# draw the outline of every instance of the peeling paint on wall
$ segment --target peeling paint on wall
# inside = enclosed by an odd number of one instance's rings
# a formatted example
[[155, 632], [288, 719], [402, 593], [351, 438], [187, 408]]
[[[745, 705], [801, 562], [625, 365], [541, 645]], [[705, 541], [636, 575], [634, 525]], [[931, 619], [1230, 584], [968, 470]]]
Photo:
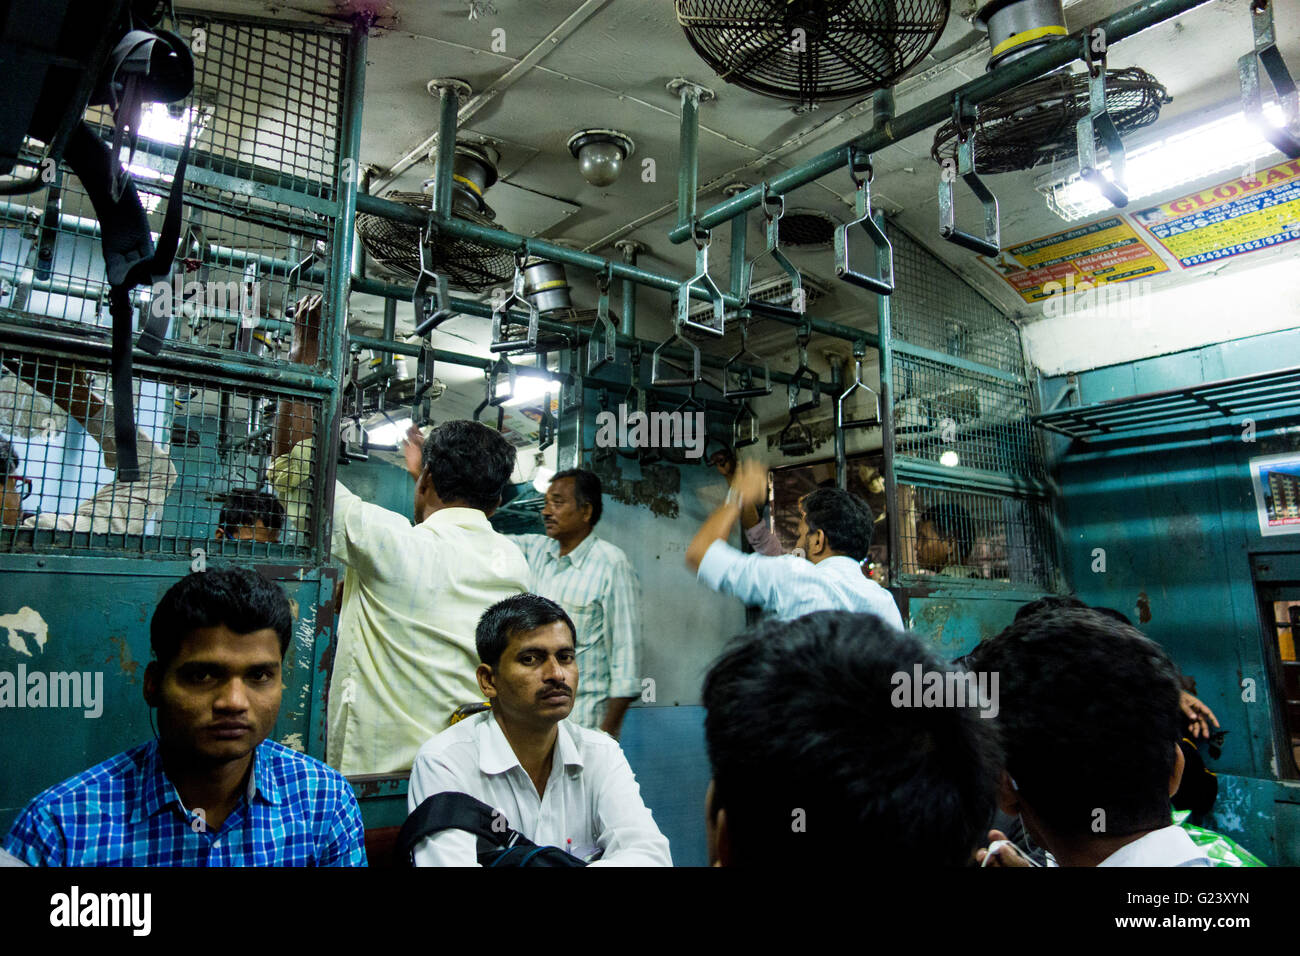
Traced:
[[[127, 639], [123, 636], [109, 637], [109, 642], [117, 648], [118, 654], [117, 664], [119, 668], [127, 677], [129, 683], [135, 683], [139, 667], [139, 662], [135, 661], [132, 657]], [[105, 663], [113, 664], [113, 656], [105, 657]]]
[[25, 605], [13, 614], [0, 615], [0, 627], [7, 630], [7, 645], [18, 653], [28, 657], [34, 657], [23, 635], [29, 636], [42, 654], [49, 637], [48, 625], [36, 610]]
[[301, 733], [291, 733], [284, 736], [279, 742], [284, 746], [301, 753], [306, 752]]
[[624, 479], [621, 470], [611, 457], [592, 462], [592, 468], [601, 480], [603, 494], [620, 503], [648, 508], [654, 515], [675, 519], [679, 513], [678, 495], [681, 489], [681, 476], [678, 468], [671, 465], [645, 464], [641, 466], [641, 480]]

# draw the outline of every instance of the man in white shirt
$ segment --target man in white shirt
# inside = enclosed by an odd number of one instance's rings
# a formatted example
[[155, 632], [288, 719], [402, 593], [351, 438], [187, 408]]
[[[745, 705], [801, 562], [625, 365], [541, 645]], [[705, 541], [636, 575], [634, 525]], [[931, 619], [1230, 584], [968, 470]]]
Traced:
[[852, 494], [837, 488], [818, 489], [804, 497], [796, 547], [805, 555], [770, 556], [759, 554], [743, 554], [725, 542], [742, 510], [767, 496], [767, 469], [756, 461], [741, 462], [725, 502], [706, 520], [686, 551], [686, 565], [711, 589], [737, 597], [748, 605], [758, 606], [774, 618], [787, 621], [818, 610], [839, 610], [876, 614], [896, 629], [903, 629], [902, 617], [891, 594], [862, 573], [861, 563], [867, 556], [874, 531], [870, 506]]
[[[516, 452], [500, 434], [476, 422], [454, 421], [437, 426], [423, 444], [423, 467], [414, 492], [415, 525], [406, 517], [361, 500], [338, 482], [335, 487], [330, 557], [345, 567], [342, 609], [327, 708], [327, 763], [347, 775], [408, 771], [420, 745], [445, 727], [456, 708], [482, 700], [475, 677], [474, 627], [485, 610], [502, 599], [528, 590], [529, 572], [521, 551], [487, 523], [513, 470]], [[313, 452], [311, 407], [282, 399], [277, 410], [276, 454], [268, 478], [292, 521], [301, 527], [308, 515], [309, 493], [320, 471]], [[297, 304], [291, 358], [310, 365], [317, 363], [321, 303], [318, 295]]]
[[[540, 846], [557, 846], [598, 865], [672, 866], [669, 846], [643, 802], [636, 780], [618, 744], [606, 735], [568, 722], [579, 680], [573, 622], [558, 604], [533, 593], [506, 599], [488, 610], [477, 625], [476, 644], [480, 660], [476, 675], [482, 694], [492, 702], [491, 710], [463, 720], [426, 743], [416, 757], [407, 794], [411, 812], [432, 795], [447, 791], [467, 794], [500, 811], [507, 825]], [[418, 866], [477, 866], [476, 836], [467, 832], [447, 829], [420, 842], [414, 858]]]
[[[978, 672], [999, 674], [1000, 698], [996, 719], [1006, 750], [1006, 766], [998, 800], [1004, 813], [1020, 815], [1029, 836], [1062, 866], [1209, 866], [1209, 860], [1183, 829], [1171, 823], [1170, 796], [1177, 790], [1184, 766], [1180, 740], [1179, 688], [1174, 667], [1161, 648], [1134, 628], [1090, 609], [1062, 608], [1025, 616], [971, 654], [971, 666]], [[998, 865], [1021, 865], [1015, 854], [998, 852]]]

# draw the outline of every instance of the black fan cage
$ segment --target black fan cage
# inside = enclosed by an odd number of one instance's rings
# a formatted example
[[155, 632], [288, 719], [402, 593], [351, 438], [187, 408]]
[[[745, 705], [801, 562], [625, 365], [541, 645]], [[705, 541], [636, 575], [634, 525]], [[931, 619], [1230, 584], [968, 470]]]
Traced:
[[[1039, 165], [1072, 159], [1077, 155], [1076, 123], [1089, 112], [1089, 81], [1086, 73], [1057, 73], [1035, 80], [980, 105], [974, 130], [974, 159], [977, 172], [991, 174], [1030, 169]], [[1171, 101], [1166, 90], [1153, 76], [1138, 67], [1106, 71], [1106, 106], [1121, 136], [1152, 124], [1158, 119], [1162, 105]], [[937, 163], [957, 156], [957, 129], [951, 118], [937, 129], [930, 153]]]
[[723, 80], [767, 96], [796, 100], [805, 105], [863, 95], [890, 85], [930, 53], [947, 23], [950, 0], [685, 0], [676, 0], [676, 16], [692, 46]]
[[778, 238], [781, 246], [816, 246], [829, 244], [833, 241], [837, 223], [826, 213], [814, 210], [793, 210], [783, 215], [778, 224]]
[[[508, 251], [468, 239], [439, 235], [433, 241], [430, 266], [434, 271], [445, 274], [451, 286], [478, 293], [512, 282], [515, 266], [513, 256]], [[356, 228], [368, 255], [381, 268], [413, 280], [421, 274], [418, 245], [420, 232], [418, 227], [379, 216], [359, 213], [356, 218]], [[432, 198], [427, 194], [391, 191], [384, 198], [417, 208], [426, 213], [431, 209]], [[472, 212], [456, 212], [456, 218], [497, 229], [502, 228], [486, 217]]]

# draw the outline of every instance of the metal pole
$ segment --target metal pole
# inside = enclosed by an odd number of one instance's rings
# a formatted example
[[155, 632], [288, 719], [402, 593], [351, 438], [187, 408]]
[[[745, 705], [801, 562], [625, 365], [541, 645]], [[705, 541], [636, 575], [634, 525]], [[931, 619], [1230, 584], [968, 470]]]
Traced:
[[680, 87], [681, 115], [678, 187], [678, 227], [688, 230], [695, 217], [698, 186], [698, 147], [700, 88], [692, 84], [682, 83]]
[[[629, 337], [636, 337], [636, 285], [630, 278], [624, 277], [621, 282], [621, 313], [620, 332]], [[631, 266], [635, 266], [639, 252], [646, 251], [644, 244], [630, 238], [616, 241], [615, 246], [622, 254], [624, 262]]]
[[[911, 109], [890, 122], [824, 152], [770, 179], [767, 183], [772, 194], [784, 195], [831, 172], [847, 166], [850, 147], [870, 154], [951, 118], [954, 96], [959, 95], [964, 103], [977, 105], [1080, 58], [1085, 33], [1094, 27], [1089, 26], [1070, 35], [1052, 41], [1038, 50]], [[1144, 0], [1096, 24], [1103, 30], [1109, 45], [1205, 4], [1210, 0]], [[710, 229], [761, 203], [762, 191], [759, 184], [699, 215], [699, 227]], [[669, 239], [676, 245], [691, 238], [690, 225], [680, 223], [669, 232]]]
[[[896, 588], [901, 564], [901, 521], [894, 460], [895, 435], [894, 431], [893, 370], [891, 343], [891, 296], [877, 295], [878, 319], [878, 357], [882, 446], [885, 485], [886, 519], [889, 531], [889, 585]], [[877, 274], [882, 276], [888, 265], [888, 252], [877, 249]], [[874, 218], [881, 231], [886, 228], [884, 216], [878, 213]]]
[[433, 195], [433, 213], [435, 217], [450, 217], [451, 211], [453, 174], [458, 118], [459, 95], [460, 89], [467, 89], [465, 84], [449, 80], [432, 80], [427, 87], [431, 93], [437, 90], [439, 101], [439, 134], [434, 174], [435, 184]]
[[847, 488], [846, 481], [847, 470], [846, 459], [846, 441], [844, 431], [840, 424], [843, 417], [840, 413], [841, 396], [843, 392], [844, 367], [842, 357], [833, 356], [830, 363], [831, 381], [836, 390], [833, 402], [835, 411], [834, 450], [837, 487], [843, 490]]

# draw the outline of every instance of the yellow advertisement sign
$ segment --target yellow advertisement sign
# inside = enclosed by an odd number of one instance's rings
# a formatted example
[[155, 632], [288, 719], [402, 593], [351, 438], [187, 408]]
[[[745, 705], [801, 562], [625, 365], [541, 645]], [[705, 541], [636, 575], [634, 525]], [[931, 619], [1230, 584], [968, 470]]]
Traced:
[[1029, 303], [1045, 300], [1067, 288], [1072, 289], [1085, 283], [1094, 286], [1120, 282], [1168, 271], [1167, 267], [1157, 254], [1121, 216], [1114, 216], [1025, 243], [1007, 247], [995, 263], [988, 263]]
[[1270, 247], [1300, 238], [1300, 160], [1290, 160], [1258, 173], [1227, 181], [1216, 186], [1136, 213], [1133, 217], [1186, 268]]

